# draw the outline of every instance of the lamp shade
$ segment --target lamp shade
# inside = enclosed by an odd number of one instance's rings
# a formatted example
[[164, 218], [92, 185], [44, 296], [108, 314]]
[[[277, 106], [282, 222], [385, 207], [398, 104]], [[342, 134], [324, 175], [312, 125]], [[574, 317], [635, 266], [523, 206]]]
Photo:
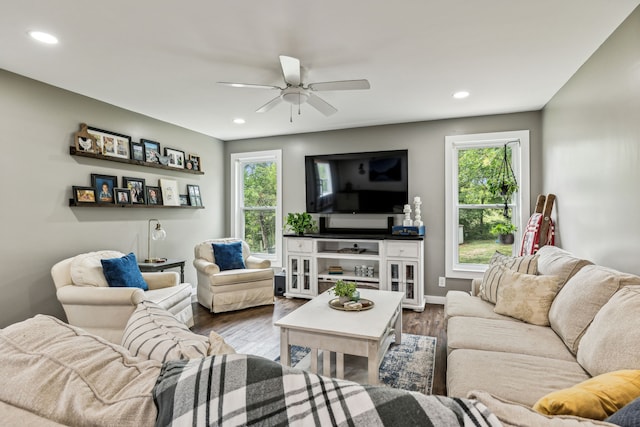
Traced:
[[[148, 250], [147, 254], [148, 258], [144, 262], [151, 263], [163, 262], [167, 260], [164, 258], [153, 258], [151, 250], [151, 241], [164, 240], [167, 235], [166, 231], [162, 227], [160, 221], [157, 219], [150, 219], [148, 222]], [[152, 231], [151, 226], [154, 221], [156, 222], [155, 226]]]

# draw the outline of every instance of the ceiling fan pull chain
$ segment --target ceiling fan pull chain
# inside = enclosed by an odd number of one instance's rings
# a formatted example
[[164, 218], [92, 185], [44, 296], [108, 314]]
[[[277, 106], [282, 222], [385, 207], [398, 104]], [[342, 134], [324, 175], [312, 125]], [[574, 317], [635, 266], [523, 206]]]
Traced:
[[290, 104], [290, 123], [292, 123], [292, 104]]

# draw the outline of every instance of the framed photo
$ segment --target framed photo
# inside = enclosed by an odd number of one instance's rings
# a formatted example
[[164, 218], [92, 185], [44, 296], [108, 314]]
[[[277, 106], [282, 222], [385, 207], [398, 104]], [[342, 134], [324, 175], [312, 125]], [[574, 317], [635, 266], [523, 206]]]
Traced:
[[144, 146], [144, 161], [146, 162], [159, 164], [159, 156], [161, 155], [160, 148], [160, 143], [145, 139], [141, 139], [141, 142]]
[[147, 202], [148, 205], [161, 205], [163, 204], [162, 200], [162, 196], [161, 192], [160, 187], [154, 186], [146, 186]]
[[122, 177], [122, 187], [129, 190], [130, 196], [130, 203], [135, 204], [146, 204], [145, 179], [141, 178], [127, 177]]
[[130, 151], [131, 137], [129, 136], [88, 126], [88, 131], [92, 136], [96, 138], [98, 148], [96, 152], [105, 156], [130, 159]]
[[189, 206], [189, 202], [188, 195], [186, 194], [180, 194], [179, 197], [180, 202], [180, 206]]
[[199, 186], [197, 185], [187, 185], [188, 194], [189, 198], [189, 205], [192, 206], [203, 206], [201, 198]]
[[91, 174], [91, 179], [92, 185], [95, 191], [96, 197], [96, 202], [105, 204], [110, 203], [114, 203], [115, 198], [114, 194], [114, 190], [117, 186], [117, 177], [113, 176], [96, 174]]
[[144, 144], [143, 144], [139, 142], [135, 142], [131, 141], [130, 149], [131, 159], [139, 161], [144, 162], [145, 154], [145, 149]]
[[165, 148], [164, 153], [169, 159], [168, 166], [176, 168], [185, 169], [185, 153], [182, 151], [169, 148]]
[[76, 204], [92, 203], [90, 204], [96, 203], [96, 195], [94, 187], [73, 186], [73, 197]]
[[130, 192], [129, 189], [125, 188], [116, 188], [115, 190], [116, 204], [131, 204]]
[[164, 179], [159, 180], [160, 185], [163, 204], [169, 206], [180, 206], [179, 194], [178, 189], [178, 185], [176, 180]]
[[188, 159], [191, 164], [191, 169], [198, 171], [202, 171], [202, 167], [200, 157], [193, 154], [190, 154]]

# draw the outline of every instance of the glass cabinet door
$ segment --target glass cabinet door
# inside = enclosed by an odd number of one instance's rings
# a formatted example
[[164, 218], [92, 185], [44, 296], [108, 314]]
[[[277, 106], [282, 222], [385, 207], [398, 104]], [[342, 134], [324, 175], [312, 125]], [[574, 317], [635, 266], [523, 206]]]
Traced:
[[289, 270], [290, 272], [290, 287], [293, 291], [298, 289], [298, 278], [299, 272], [298, 259], [293, 257], [290, 260]]
[[310, 291], [311, 287], [310, 266], [310, 260], [308, 259], [304, 259], [302, 260], [303, 264], [303, 272], [302, 270], [303, 278], [303, 290], [306, 291]]
[[389, 264], [389, 270], [390, 278], [389, 282], [390, 286], [390, 291], [398, 292], [401, 291], [400, 265], [401, 264], [393, 262]]
[[406, 263], [404, 267], [405, 277], [405, 299], [410, 300], [415, 299], [415, 274], [416, 266], [410, 263]]

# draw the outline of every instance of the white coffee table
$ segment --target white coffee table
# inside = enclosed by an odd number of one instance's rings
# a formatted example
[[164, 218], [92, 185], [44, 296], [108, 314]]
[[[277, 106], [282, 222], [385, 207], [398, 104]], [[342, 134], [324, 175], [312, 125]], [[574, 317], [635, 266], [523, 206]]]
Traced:
[[280, 363], [290, 367], [290, 345], [297, 345], [311, 348], [311, 372], [318, 373], [318, 350], [322, 350], [323, 370], [324, 376], [331, 372], [331, 352], [336, 353], [336, 378], [344, 379], [344, 354], [367, 357], [368, 383], [374, 385], [379, 383], [378, 374], [380, 364], [393, 336], [397, 344], [401, 343], [402, 323], [402, 305], [403, 293], [365, 289], [358, 289], [361, 297], [373, 301], [376, 305], [371, 309], [364, 311], [341, 311], [329, 307], [328, 302], [336, 297], [328, 291], [321, 294], [275, 323], [281, 328]]

